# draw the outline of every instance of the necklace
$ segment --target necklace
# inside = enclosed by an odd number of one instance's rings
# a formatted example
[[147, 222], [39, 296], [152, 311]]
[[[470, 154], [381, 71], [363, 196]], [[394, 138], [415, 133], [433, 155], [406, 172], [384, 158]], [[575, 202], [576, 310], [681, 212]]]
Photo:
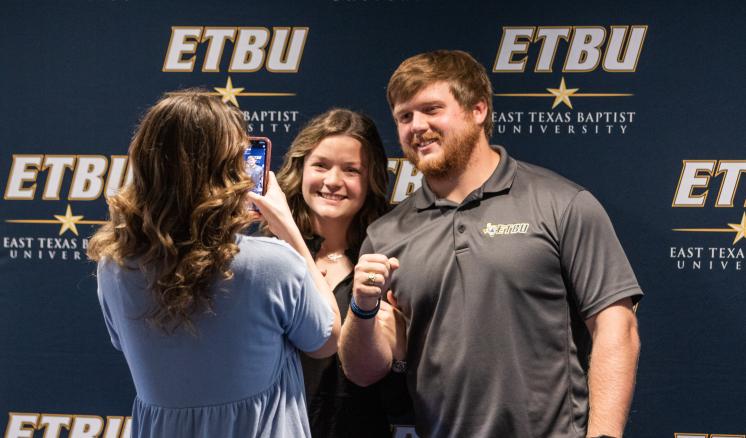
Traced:
[[344, 253], [338, 252], [336, 253], [330, 253], [326, 255], [326, 258], [331, 262], [335, 263], [337, 262], [344, 257]]

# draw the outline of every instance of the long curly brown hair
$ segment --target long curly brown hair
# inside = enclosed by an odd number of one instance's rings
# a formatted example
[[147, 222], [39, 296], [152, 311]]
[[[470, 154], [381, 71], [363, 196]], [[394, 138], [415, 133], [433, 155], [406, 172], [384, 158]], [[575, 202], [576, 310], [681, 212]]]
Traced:
[[365, 237], [367, 226], [388, 211], [389, 207], [386, 196], [388, 183], [387, 158], [379, 133], [373, 121], [363, 114], [346, 109], [333, 108], [310, 120], [294, 139], [284, 158], [283, 164], [277, 175], [278, 184], [285, 193], [295, 221], [305, 239], [311, 239], [314, 233], [311, 216], [311, 212], [302, 195], [302, 182], [305, 159], [318, 144], [327, 137], [336, 136], [348, 136], [360, 141], [365, 154], [368, 171], [368, 191], [364, 204], [354, 217], [347, 231], [347, 243], [349, 248], [359, 247]]
[[201, 90], [190, 89], [167, 94], [148, 110], [135, 133], [129, 149], [129, 160], [133, 170], [133, 180], [116, 195], [108, 198], [110, 220], [95, 233], [89, 244], [88, 256], [96, 262], [108, 256], [121, 266], [136, 266], [147, 275], [156, 305], [145, 317], [167, 333], [184, 324], [190, 331], [194, 329], [192, 319], [197, 312], [211, 312], [213, 299], [211, 285], [220, 278], [232, 279], [229, 265], [238, 250], [234, 236], [252, 221], [246, 208], [246, 194], [253, 185], [244, 170], [243, 155], [248, 139], [242, 113]]

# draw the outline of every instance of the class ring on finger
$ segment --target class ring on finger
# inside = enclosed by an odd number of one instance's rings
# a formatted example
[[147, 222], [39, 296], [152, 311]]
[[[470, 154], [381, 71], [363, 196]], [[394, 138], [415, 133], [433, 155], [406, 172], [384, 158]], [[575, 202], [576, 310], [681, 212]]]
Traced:
[[377, 276], [379, 274], [373, 273], [368, 273], [368, 278], [367, 276], [366, 283], [369, 285], [374, 285], [378, 282], [376, 282]]

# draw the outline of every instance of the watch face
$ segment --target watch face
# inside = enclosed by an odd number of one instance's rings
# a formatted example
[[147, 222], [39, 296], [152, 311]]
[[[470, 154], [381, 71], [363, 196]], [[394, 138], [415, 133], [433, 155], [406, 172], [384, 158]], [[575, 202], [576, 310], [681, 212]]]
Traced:
[[407, 370], [407, 365], [406, 361], [398, 360], [394, 359], [392, 363], [392, 367], [391, 368], [393, 372], [398, 373], [405, 373]]

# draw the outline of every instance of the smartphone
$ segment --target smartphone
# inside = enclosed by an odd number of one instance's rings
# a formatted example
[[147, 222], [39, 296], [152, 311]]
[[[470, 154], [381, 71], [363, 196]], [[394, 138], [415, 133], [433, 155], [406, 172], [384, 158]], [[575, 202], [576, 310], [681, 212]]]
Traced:
[[[266, 194], [266, 183], [269, 173], [269, 165], [271, 161], [271, 141], [265, 137], [249, 137], [250, 142], [243, 155], [246, 173], [254, 182], [253, 192], [262, 195]], [[250, 208], [256, 210], [252, 203]]]

